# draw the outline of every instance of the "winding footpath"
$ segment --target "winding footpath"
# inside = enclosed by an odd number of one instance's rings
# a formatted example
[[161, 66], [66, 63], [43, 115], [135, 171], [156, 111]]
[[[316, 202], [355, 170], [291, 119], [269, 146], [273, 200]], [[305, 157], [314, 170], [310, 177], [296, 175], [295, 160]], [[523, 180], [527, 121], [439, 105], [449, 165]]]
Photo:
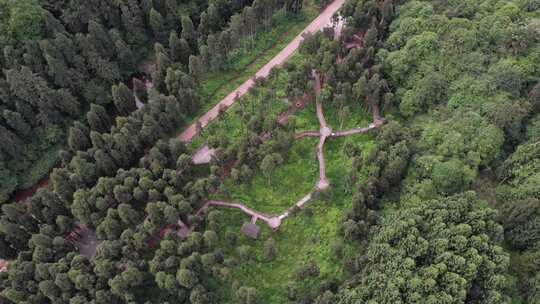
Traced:
[[[251, 223], [255, 224], [259, 219], [266, 223], [268, 227], [274, 230], [278, 230], [283, 220], [292, 214], [297, 209], [302, 209], [307, 203], [311, 201], [314, 195], [329, 188], [330, 183], [326, 175], [326, 165], [324, 157], [324, 145], [328, 138], [334, 138], [364, 133], [379, 127], [384, 123], [384, 119], [381, 118], [379, 109], [377, 105], [372, 106], [373, 121], [368, 127], [356, 128], [349, 130], [334, 132], [328, 124], [325, 118], [322, 104], [318, 98], [316, 98], [316, 111], [320, 129], [319, 131], [308, 131], [296, 134], [294, 139], [299, 139], [307, 137], [319, 137], [319, 141], [316, 147], [316, 152], [319, 165], [319, 178], [313, 190], [298, 201], [290, 208], [278, 215], [272, 216], [254, 210], [240, 203], [234, 202], [235, 203], [212, 200], [208, 201], [197, 211], [197, 215], [201, 215], [206, 210], [210, 207], [231, 208], [238, 209], [247, 215], [251, 217]], [[323, 80], [319, 73], [313, 70], [312, 75], [314, 82], [314, 90], [317, 97], [319, 96], [323, 85]]]
[[205, 128], [208, 124], [219, 116], [220, 110], [227, 109], [235, 103], [237, 99], [247, 93], [254, 84], [254, 78], [266, 78], [273, 68], [282, 64], [298, 49], [306, 34], [317, 32], [328, 26], [332, 26], [332, 17], [344, 4], [345, 0], [335, 0], [325, 8], [325, 10], [314, 20], [278, 54], [258, 71], [254, 76], [246, 81], [217, 104], [213, 108], [203, 115], [182, 132], [178, 137], [183, 142], [189, 142], [198, 135], [198, 130]]

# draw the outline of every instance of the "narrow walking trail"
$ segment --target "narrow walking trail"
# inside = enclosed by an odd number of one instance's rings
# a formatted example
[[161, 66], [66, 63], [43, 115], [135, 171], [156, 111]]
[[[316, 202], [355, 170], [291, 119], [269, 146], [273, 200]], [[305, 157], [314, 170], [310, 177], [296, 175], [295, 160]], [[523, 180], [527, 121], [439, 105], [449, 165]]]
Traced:
[[[271, 69], [284, 63], [299, 47], [305, 34], [317, 32], [332, 24], [332, 17], [341, 7], [346, 0], [335, 0], [329, 4], [323, 12], [314, 20], [279, 53], [255, 74], [253, 78], [266, 78], [269, 74]], [[249, 89], [254, 85], [254, 79], [250, 78], [228, 95], [210, 110], [203, 115], [182, 132], [178, 137], [183, 142], [190, 142], [193, 138], [197, 136], [199, 127], [204, 128], [212, 121], [217, 118], [221, 109], [227, 109], [236, 102], [237, 99], [247, 93]]]
[[[317, 146], [317, 156], [319, 164], [319, 179], [316, 186], [317, 190], [326, 190], [329, 186], [329, 182], [326, 176], [326, 166], [324, 156], [324, 145], [328, 137], [332, 134], [332, 130], [328, 125], [324, 116], [322, 103], [320, 102], [319, 98], [316, 98], [316, 112], [320, 127], [319, 136], [319, 142]], [[314, 70], [312, 72], [314, 80], [314, 86], [315, 92], [317, 97], [319, 97], [322, 89], [322, 79], [320, 75]]]
[[324, 116], [323, 105], [317, 97], [320, 96], [323, 84], [323, 77], [313, 69], [312, 75], [316, 97], [316, 113], [319, 123], [320, 131], [307, 131], [296, 134], [294, 139], [299, 139], [307, 137], [319, 137], [319, 141], [316, 147], [316, 152], [319, 165], [319, 178], [313, 190], [305, 195], [290, 208], [278, 215], [272, 216], [255, 211], [240, 203], [233, 203], [209, 200], [198, 210], [197, 215], [201, 214], [210, 207], [234, 208], [238, 209], [252, 218], [251, 223], [255, 224], [259, 218], [263, 221], [273, 230], [279, 229], [282, 221], [293, 213], [295, 209], [300, 209], [304, 208], [306, 204], [310, 202], [315, 194], [329, 188], [330, 183], [326, 175], [326, 165], [324, 157], [324, 145], [328, 138], [334, 138], [364, 133], [381, 126], [385, 120], [380, 117], [380, 111], [377, 105], [372, 106], [373, 121], [368, 127], [358, 128], [343, 131], [333, 132], [331, 128], [328, 124]]
[[259, 219], [265, 222], [272, 229], [277, 229], [281, 224], [281, 218], [274, 216], [270, 216], [253, 210], [240, 203], [231, 203], [227, 202], [211, 200], [207, 202], [198, 210], [197, 215], [199, 215], [209, 207], [214, 206], [228, 208], [235, 208], [240, 210], [246, 214], [252, 217], [252, 223], [255, 223]]

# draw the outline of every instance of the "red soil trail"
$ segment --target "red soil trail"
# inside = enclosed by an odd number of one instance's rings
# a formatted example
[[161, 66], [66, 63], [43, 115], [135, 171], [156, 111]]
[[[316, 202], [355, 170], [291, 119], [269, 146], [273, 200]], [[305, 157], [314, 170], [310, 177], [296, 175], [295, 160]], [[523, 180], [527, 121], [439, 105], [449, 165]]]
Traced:
[[[322, 104], [318, 98], [316, 98], [316, 111], [320, 126], [319, 135], [320, 133], [319, 141], [316, 152], [319, 164], [319, 179], [317, 183], [316, 189], [321, 190], [326, 190], [329, 186], [329, 182], [326, 176], [326, 166], [324, 156], [324, 145], [327, 138], [333, 134], [332, 130], [328, 125], [324, 116], [323, 108]], [[323, 80], [320, 74], [313, 70], [312, 73], [314, 77], [314, 89], [317, 97], [320, 96], [321, 90], [322, 90]]]
[[16, 202], [20, 202], [25, 200], [35, 194], [40, 188], [47, 187], [49, 184], [50, 180], [50, 176], [48, 174], [45, 178], [41, 179], [38, 183], [31, 187], [31, 188], [15, 192], [13, 196], [13, 201]]

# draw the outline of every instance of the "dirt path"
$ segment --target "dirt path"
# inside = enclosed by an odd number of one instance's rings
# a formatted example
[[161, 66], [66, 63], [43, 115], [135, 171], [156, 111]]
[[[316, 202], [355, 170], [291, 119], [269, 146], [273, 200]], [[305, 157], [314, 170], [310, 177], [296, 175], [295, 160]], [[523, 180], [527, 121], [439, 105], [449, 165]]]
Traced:
[[[255, 74], [254, 77], [261, 78], [267, 77], [271, 69], [284, 63], [299, 47], [303, 39], [303, 35], [321, 30], [332, 23], [332, 17], [341, 7], [346, 0], [335, 0], [313, 21], [278, 54]], [[234, 90], [210, 110], [193, 123], [177, 137], [184, 142], [190, 142], [197, 134], [197, 121], [202, 128], [206, 127], [210, 122], [218, 117], [220, 109], [227, 109], [240, 97], [247, 93], [254, 83], [253, 78], [251, 78]]]
[[258, 218], [259, 219], [267, 223], [270, 228], [275, 230], [280, 227], [281, 222], [281, 218], [274, 216], [270, 216], [253, 210], [240, 203], [232, 203], [212, 200], [207, 202], [198, 210], [197, 215], [199, 215], [209, 207], [211, 206], [215, 206], [227, 208], [233, 208], [238, 209], [248, 215], [252, 217], [252, 223], [256, 222]]
[[300, 133], [299, 133], [295, 135], [295, 139], [301, 139], [307, 137], [320, 137], [320, 132], [318, 131], [305, 131]]
[[[298, 208], [302, 209], [312, 198], [314, 193], [327, 189], [330, 184], [326, 176], [326, 167], [324, 157], [324, 144], [327, 138], [333, 135], [331, 128], [328, 125], [324, 116], [322, 104], [317, 100], [316, 105], [317, 111], [317, 115], [320, 125], [320, 131], [310, 131], [302, 133], [306, 136], [315, 136], [319, 137], [319, 142], [316, 149], [319, 166], [319, 177], [314, 190], [295, 203], [292, 207], [286, 210], [279, 215], [275, 216], [271, 216], [255, 211], [240, 203], [231, 203], [220, 201], [207, 201], [197, 212], [198, 216], [211, 206], [227, 208], [234, 208], [240, 210], [252, 218], [252, 223], [255, 223], [259, 219], [265, 222], [271, 229], [276, 230], [280, 227], [282, 220], [288, 217], [292, 213], [294, 208]], [[313, 74], [314, 78], [314, 90], [316, 94], [316, 98], [320, 94], [322, 85], [322, 79], [314, 70]]]

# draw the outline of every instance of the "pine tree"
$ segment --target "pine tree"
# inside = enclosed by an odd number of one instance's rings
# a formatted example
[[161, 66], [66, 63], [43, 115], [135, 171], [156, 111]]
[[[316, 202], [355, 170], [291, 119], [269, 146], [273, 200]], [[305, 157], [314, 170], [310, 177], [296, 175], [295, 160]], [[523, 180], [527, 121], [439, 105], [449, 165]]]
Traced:
[[179, 38], [176, 32], [172, 31], [170, 35], [169, 40], [170, 55], [172, 60], [175, 62], [180, 62], [183, 64], [188, 64], [188, 59], [191, 53], [191, 50], [188, 42], [183, 38]]
[[74, 118], [79, 116], [81, 108], [79, 100], [74, 97], [68, 90], [64, 89], [59, 90], [51, 91], [47, 94], [45, 98], [47, 99], [50, 104], [54, 104], [55, 108], [64, 113]]
[[149, 17], [149, 24], [155, 39], [159, 41], [163, 41], [164, 37], [165, 26], [163, 17], [158, 11], [153, 8], [150, 10]]
[[8, 126], [14, 130], [18, 136], [28, 139], [31, 134], [32, 129], [31, 128], [31, 127], [18, 112], [14, 112], [7, 109], [3, 111], [3, 117], [6, 122]]
[[126, 116], [130, 113], [136, 110], [136, 104], [134, 96], [132, 92], [125, 84], [121, 83], [112, 87], [112, 93], [113, 99], [115, 106], [120, 114]]
[[199, 57], [198, 56], [190, 55], [189, 58], [189, 73], [192, 78], [198, 83], [200, 83], [203, 71], [203, 66], [201, 61]]
[[83, 151], [90, 148], [90, 140], [88, 136], [88, 129], [83, 125], [79, 122], [77, 122], [69, 129], [68, 140], [68, 144], [69, 148], [73, 151], [79, 151], [79, 150]]
[[127, 37], [129, 42], [133, 44], [141, 44], [145, 42], [147, 38], [145, 34], [144, 18], [143, 13], [140, 8], [137, 0], [125, 0], [121, 6], [121, 17], [124, 28], [129, 34]]
[[189, 16], [185, 15], [181, 17], [181, 24], [182, 30], [181, 37], [185, 39], [189, 44], [191, 49], [194, 50], [197, 48], [197, 34], [195, 30], [195, 28], [191, 19]]
[[206, 37], [211, 32], [210, 27], [210, 21], [208, 15], [206, 11], [205, 11], [200, 15], [200, 19], [198, 27], [198, 32], [204, 37]]
[[101, 23], [91, 20], [88, 25], [88, 32], [87, 36], [90, 43], [98, 50], [101, 55], [105, 58], [111, 59], [114, 54], [114, 50], [111, 46], [113, 42], [109, 34], [105, 29]]
[[165, 0], [166, 15], [166, 19], [168, 27], [171, 28], [176, 28], [179, 26], [178, 9], [178, 4], [177, 0]]
[[135, 69], [135, 65], [133, 53], [131, 49], [127, 43], [122, 39], [120, 35], [114, 42], [116, 53], [116, 57], [121, 68], [122, 73], [127, 76], [132, 73]]
[[0, 145], [0, 151], [4, 153], [8, 158], [15, 159], [19, 159], [24, 148], [24, 144], [18, 136], [14, 133], [4, 127], [0, 125], [0, 141], [3, 145]]
[[100, 132], [107, 132], [111, 125], [111, 120], [104, 107], [100, 106], [102, 105], [91, 104], [90, 110], [87, 114], [86, 117], [91, 130], [94, 130]]

